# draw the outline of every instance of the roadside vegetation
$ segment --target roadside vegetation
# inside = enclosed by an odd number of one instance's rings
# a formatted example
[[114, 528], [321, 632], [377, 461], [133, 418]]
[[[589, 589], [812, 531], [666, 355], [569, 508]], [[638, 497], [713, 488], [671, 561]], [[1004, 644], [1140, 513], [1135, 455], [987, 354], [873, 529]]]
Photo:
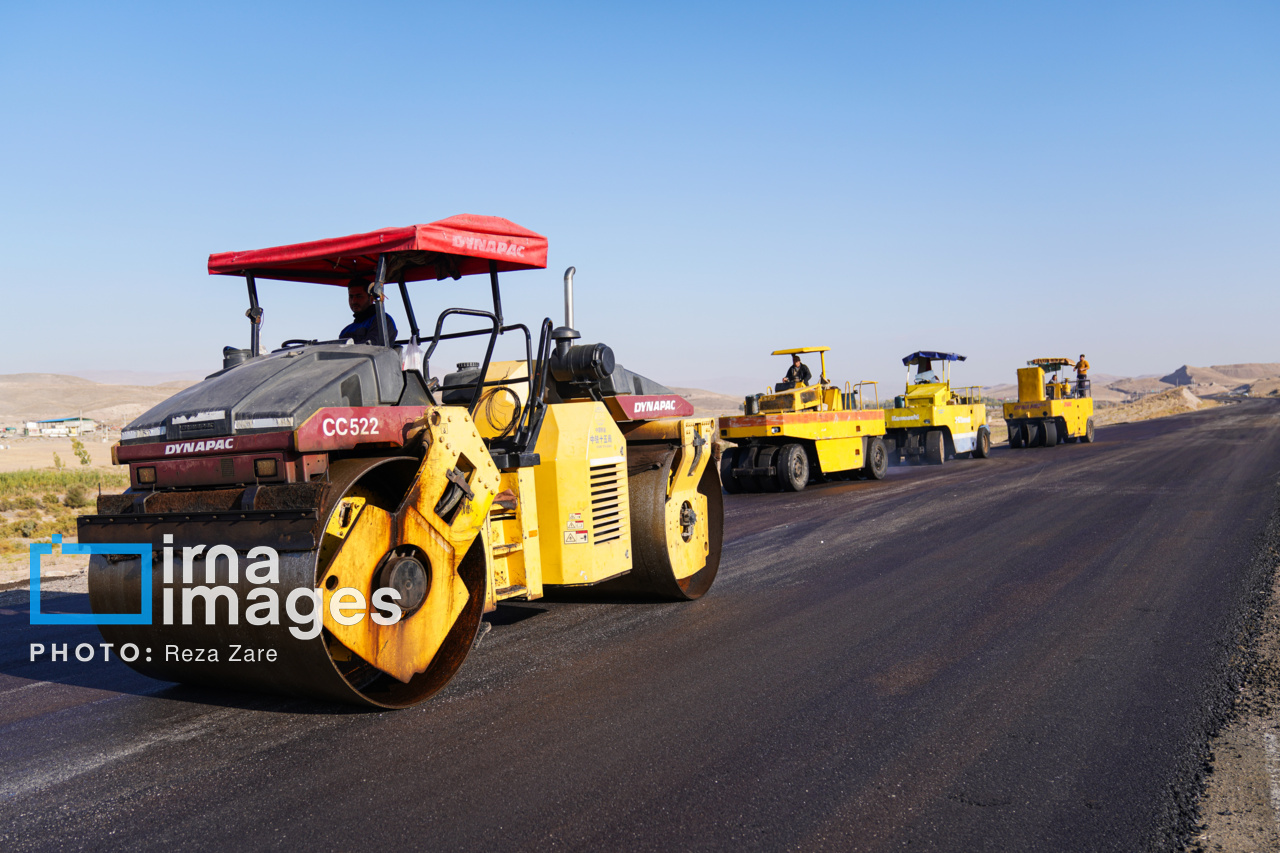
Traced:
[[32, 541], [47, 541], [54, 534], [75, 537], [77, 516], [91, 511], [99, 493], [119, 493], [128, 487], [128, 473], [95, 469], [61, 467], [52, 469], [34, 469], [12, 472], [0, 472], [0, 557], [25, 554]]

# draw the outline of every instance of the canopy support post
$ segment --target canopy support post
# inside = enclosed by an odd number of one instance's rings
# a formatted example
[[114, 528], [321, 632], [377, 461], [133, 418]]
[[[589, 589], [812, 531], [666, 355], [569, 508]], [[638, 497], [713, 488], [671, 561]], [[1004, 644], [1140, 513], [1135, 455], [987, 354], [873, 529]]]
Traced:
[[372, 294], [375, 300], [379, 326], [381, 331], [381, 337], [384, 345], [389, 347], [394, 345], [394, 341], [388, 340], [389, 336], [383, 297], [387, 271], [387, 262], [386, 253], [378, 255], [375, 280], [372, 286]]
[[411, 336], [411, 340], [416, 343], [419, 339], [419, 329], [409, 296], [403, 275], [398, 282], [399, 289], [406, 312], [410, 326]]
[[246, 313], [246, 317], [251, 321], [251, 357], [257, 358], [260, 354], [260, 329], [263, 319], [264, 311], [259, 305], [255, 279], [252, 274], [245, 274], [250, 302], [250, 307]]
[[494, 312], [500, 329], [504, 324], [498, 279], [498, 270], [497, 261], [491, 259], [489, 262], [489, 272], [494, 308]]

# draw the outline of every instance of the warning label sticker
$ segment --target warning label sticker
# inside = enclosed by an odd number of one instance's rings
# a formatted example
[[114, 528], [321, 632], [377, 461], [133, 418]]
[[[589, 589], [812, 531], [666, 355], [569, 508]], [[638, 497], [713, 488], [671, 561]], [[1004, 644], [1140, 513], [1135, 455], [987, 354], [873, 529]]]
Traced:
[[564, 532], [564, 544], [587, 544], [589, 535], [585, 532], [577, 532], [570, 530]]

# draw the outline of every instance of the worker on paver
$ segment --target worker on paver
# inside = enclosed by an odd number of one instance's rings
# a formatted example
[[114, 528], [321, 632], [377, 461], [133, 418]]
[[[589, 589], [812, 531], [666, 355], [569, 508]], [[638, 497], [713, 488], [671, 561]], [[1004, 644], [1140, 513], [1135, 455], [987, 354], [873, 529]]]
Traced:
[[801, 384], [808, 384], [811, 378], [811, 370], [802, 362], [799, 354], [793, 354], [792, 359], [792, 364], [783, 380], [791, 385], [791, 387]]
[[934, 383], [938, 382], [938, 378], [932, 367], [932, 360], [922, 360], [917, 367], [916, 380], [916, 384]]
[[[339, 335], [341, 339], [350, 339], [356, 344], [369, 344], [380, 345], [384, 344], [381, 327], [378, 322], [377, 307], [373, 297], [369, 291], [370, 283], [367, 279], [353, 278], [348, 282], [348, 304], [354, 316], [353, 321], [343, 329]], [[395, 341], [397, 330], [393, 319], [388, 312], [386, 317], [387, 329], [391, 342]]]

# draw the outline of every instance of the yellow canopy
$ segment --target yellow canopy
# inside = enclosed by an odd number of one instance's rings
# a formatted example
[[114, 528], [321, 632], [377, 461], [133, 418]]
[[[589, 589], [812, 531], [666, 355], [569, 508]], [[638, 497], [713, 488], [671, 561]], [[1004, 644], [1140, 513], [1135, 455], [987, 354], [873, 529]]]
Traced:
[[790, 349], [781, 349], [770, 353], [773, 355], [786, 355], [816, 352], [825, 352], [830, 350], [830, 347], [824, 346], [817, 346], [813, 347], [805, 347]]

